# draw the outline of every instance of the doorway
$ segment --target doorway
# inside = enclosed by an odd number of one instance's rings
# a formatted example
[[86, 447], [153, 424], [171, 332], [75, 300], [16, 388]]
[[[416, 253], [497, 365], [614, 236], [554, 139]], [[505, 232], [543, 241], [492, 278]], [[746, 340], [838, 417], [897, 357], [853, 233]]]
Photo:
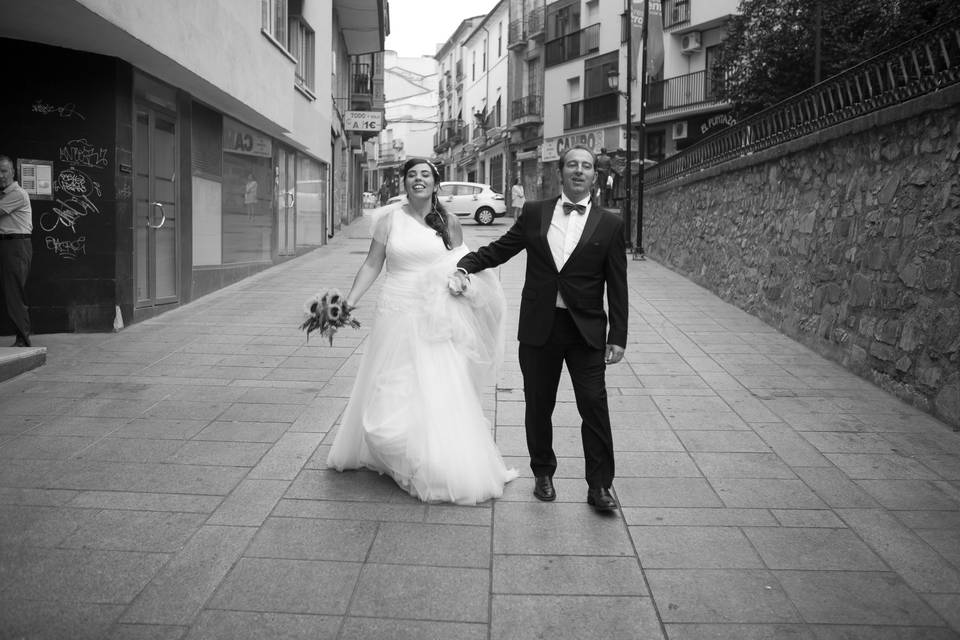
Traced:
[[176, 174], [178, 164], [177, 121], [176, 113], [137, 101], [135, 105], [134, 175], [134, 260], [136, 291], [135, 307], [141, 309], [179, 302], [179, 259], [178, 206]]
[[296, 203], [297, 199], [296, 182], [296, 155], [283, 148], [277, 148], [276, 183], [278, 223], [278, 255], [283, 256], [294, 255], [296, 246]]

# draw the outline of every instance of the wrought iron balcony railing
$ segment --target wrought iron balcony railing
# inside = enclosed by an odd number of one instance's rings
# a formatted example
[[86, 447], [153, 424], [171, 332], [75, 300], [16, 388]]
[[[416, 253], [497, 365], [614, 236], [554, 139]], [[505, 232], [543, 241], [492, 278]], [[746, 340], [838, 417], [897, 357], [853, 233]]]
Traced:
[[598, 23], [580, 30], [549, 41], [545, 43], [545, 67], [552, 66], [580, 57], [599, 50], [599, 42], [600, 24]]
[[960, 20], [952, 20], [857, 65], [705, 139], [647, 170], [646, 185], [655, 185], [699, 171], [726, 161], [759, 151], [856, 117], [930, 93], [960, 82]]
[[568, 130], [619, 120], [619, 111], [620, 95], [617, 91], [596, 96], [564, 105], [564, 117], [563, 122], [564, 130]]
[[510, 22], [508, 30], [508, 36], [507, 47], [510, 48], [525, 46], [527, 40], [526, 21], [524, 17]]
[[368, 63], [356, 63], [352, 65], [351, 86], [351, 94], [373, 94], [373, 80], [371, 70], [371, 65]]
[[544, 16], [545, 12], [544, 6], [541, 5], [531, 10], [527, 15], [527, 33], [530, 38], [536, 38], [544, 34], [545, 26]]
[[648, 84], [647, 103], [647, 114], [652, 115], [656, 113], [678, 108], [698, 106], [717, 102], [716, 98], [718, 86], [716, 80], [704, 70], [674, 77]]
[[510, 118], [512, 123], [526, 120], [539, 122], [542, 121], [542, 110], [543, 100], [541, 95], [532, 94], [513, 100], [511, 103]]

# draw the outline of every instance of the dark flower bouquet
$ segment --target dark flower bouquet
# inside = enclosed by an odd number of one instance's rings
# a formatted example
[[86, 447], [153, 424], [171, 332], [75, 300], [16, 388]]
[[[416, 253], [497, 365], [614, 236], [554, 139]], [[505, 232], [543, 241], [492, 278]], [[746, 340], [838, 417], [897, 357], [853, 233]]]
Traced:
[[308, 300], [304, 306], [305, 319], [300, 328], [307, 331], [307, 340], [312, 331], [319, 330], [321, 335], [327, 338], [331, 347], [334, 335], [340, 327], [348, 326], [355, 329], [361, 326], [359, 321], [351, 317], [352, 308], [347, 304], [344, 298], [338, 290], [333, 289], [322, 294], [318, 294]]

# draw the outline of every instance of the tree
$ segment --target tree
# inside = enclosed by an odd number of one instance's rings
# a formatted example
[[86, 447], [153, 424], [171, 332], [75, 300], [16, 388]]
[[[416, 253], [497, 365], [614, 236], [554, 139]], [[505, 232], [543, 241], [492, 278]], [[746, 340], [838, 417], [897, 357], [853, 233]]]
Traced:
[[732, 20], [717, 62], [712, 71], [718, 97], [734, 103], [733, 115], [740, 118], [766, 108], [815, 84], [818, 78], [825, 79], [874, 56], [937, 25], [952, 19], [960, 19], [960, 3], [952, 0], [742, 0], [739, 13]]

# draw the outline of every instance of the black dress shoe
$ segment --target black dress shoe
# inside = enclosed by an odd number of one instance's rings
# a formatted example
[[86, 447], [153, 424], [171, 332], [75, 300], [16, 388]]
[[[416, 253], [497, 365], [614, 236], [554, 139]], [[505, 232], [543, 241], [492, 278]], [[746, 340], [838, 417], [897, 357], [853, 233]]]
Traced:
[[616, 501], [611, 494], [608, 489], [604, 488], [594, 489], [592, 488], [588, 490], [587, 499], [587, 503], [592, 506], [596, 511], [601, 512], [612, 511], [616, 509], [618, 505]]
[[533, 493], [536, 498], [542, 501], [553, 501], [556, 497], [556, 493], [550, 476], [535, 476], [535, 485]]
[[12, 347], [29, 347], [31, 346], [30, 342], [28, 338], [22, 338], [18, 337], [15, 341]]

